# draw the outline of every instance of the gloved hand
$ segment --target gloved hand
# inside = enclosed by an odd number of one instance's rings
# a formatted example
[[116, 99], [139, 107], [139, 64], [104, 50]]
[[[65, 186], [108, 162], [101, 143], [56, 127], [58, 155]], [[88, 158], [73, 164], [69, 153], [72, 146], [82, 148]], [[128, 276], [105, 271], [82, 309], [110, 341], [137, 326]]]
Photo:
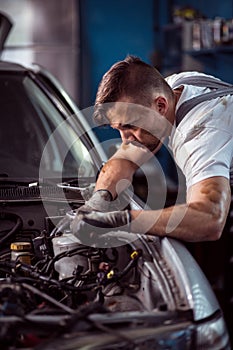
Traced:
[[78, 213], [85, 212], [99, 211], [103, 212], [107, 212], [109, 208], [110, 204], [110, 203], [113, 199], [111, 193], [107, 190], [106, 190], [102, 189], [104, 190], [99, 190], [95, 192], [89, 200], [85, 202], [85, 204], [78, 209], [77, 210]]
[[94, 241], [98, 240], [98, 236], [113, 230], [119, 230], [123, 231], [130, 232], [131, 215], [129, 210], [124, 210], [122, 211], [114, 211], [105, 213], [101, 212], [78, 212], [75, 216], [71, 223], [70, 227], [73, 234], [81, 240], [84, 244], [93, 245]]

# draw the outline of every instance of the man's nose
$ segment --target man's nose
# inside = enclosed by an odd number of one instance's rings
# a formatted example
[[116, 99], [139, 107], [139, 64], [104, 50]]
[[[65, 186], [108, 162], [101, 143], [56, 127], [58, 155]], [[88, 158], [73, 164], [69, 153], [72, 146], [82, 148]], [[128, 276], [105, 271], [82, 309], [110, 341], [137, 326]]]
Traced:
[[121, 130], [120, 133], [121, 137], [123, 141], [134, 141], [136, 140], [134, 135], [133, 135], [131, 131], [127, 130]]

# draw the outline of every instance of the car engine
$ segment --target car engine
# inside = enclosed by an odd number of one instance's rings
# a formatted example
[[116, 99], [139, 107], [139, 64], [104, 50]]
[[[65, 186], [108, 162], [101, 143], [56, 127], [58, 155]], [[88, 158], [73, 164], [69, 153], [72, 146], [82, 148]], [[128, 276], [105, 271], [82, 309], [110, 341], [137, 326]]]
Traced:
[[[0, 221], [0, 322], [0, 343], [11, 349], [25, 348], [31, 344], [34, 345], [50, 337], [50, 332], [64, 331], [73, 321], [74, 315], [87, 315], [94, 312], [104, 313], [151, 310], [164, 307], [164, 301], [159, 290], [159, 282], [153, 280], [144, 260], [145, 254], [139, 241], [128, 241], [124, 233], [118, 233], [119, 246], [102, 248], [86, 246], [70, 232], [69, 225], [63, 224], [62, 205], [58, 200], [48, 199], [54, 213], [53, 217], [47, 217], [37, 189], [26, 190], [23, 202], [22, 195], [8, 186], [1, 195], [12, 197], [10, 201], [5, 200], [1, 202]], [[34, 194], [33, 200], [26, 197], [27, 190]], [[46, 193], [54, 197], [54, 191], [46, 189]], [[81, 201], [72, 204], [75, 209], [80, 206]], [[116, 235], [115, 231], [106, 235]], [[153, 293], [153, 298], [149, 297], [149, 293]], [[52, 225], [56, 220], [59, 225]], [[15, 199], [11, 200], [14, 192]], [[22, 196], [19, 201], [17, 197]]]

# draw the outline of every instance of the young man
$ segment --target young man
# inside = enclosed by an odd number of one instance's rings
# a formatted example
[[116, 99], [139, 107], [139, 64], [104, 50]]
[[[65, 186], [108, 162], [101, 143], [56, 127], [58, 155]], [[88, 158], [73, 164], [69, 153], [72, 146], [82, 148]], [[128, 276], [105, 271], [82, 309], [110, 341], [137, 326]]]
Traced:
[[[125, 60], [115, 63], [103, 77], [98, 89], [95, 106], [95, 118], [100, 124], [108, 122], [113, 127], [119, 130], [122, 140], [121, 148], [103, 167], [98, 178], [93, 196], [77, 213], [71, 225], [72, 230], [75, 235], [80, 231], [91, 232], [91, 227], [113, 228], [118, 227], [122, 230], [138, 233], [147, 233], [151, 235], [168, 236], [187, 241], [200, 241], [217, 240], [221, 236], [229, 209], [231, 195], [229, 182], [233, 148], [233, 97], [231, 87], [217, 79], [198, 72], [187, 72], [176, 74], [164, 79], [156, 69], [135, 57], [128, 56]], [[131, 210], [109, 211], [109, 205], [117, 196], [132, 180], [133, 175], [137, 168], [158, 151], [165, 137], [169, 137], [169, 145], [172, 150], [175, 161], [185, 175], [187, 186], [187, 199], [185, 204], [180, 204], [159, 210]], [[212, 95], [218, 88], [218, 83], [222, 90], [226, 89], [223, 93]], [[187, 77], [195, 78], [193, 83], [189, 84]], [[191, 107], [187, 107], [187, 101], [194, 101]], [[201, 100], [195, 102], [196, 96], [200, 96]]]

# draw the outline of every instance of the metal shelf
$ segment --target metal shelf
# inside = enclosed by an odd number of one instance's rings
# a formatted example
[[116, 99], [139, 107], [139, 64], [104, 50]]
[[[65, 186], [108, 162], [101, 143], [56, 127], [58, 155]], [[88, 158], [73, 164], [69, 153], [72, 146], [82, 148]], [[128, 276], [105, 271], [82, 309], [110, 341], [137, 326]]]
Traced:
[[211, 48], [206, 49], [194, 50], [185, 50], [184, 53], [194, 56], [210, 55], [223, 54], [228, 54], [233, 52], [233, 45], [228, 45], [230, 46], [219, 46]]

